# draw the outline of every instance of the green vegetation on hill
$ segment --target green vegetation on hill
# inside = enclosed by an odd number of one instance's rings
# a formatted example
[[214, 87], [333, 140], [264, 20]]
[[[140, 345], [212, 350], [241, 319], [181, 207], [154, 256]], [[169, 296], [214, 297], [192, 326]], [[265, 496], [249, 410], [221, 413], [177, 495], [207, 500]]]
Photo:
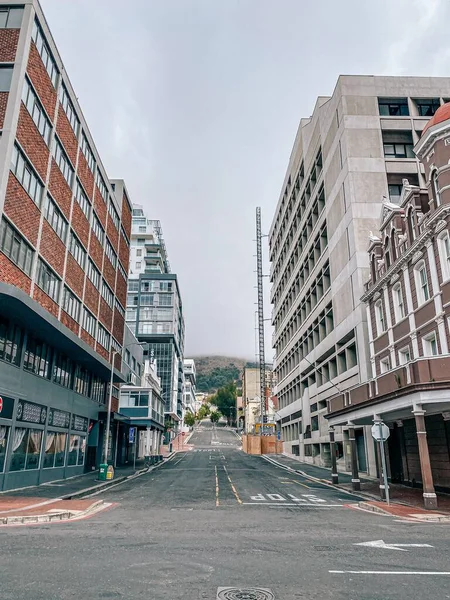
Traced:
[[212, 356], [202, 356], [198, 357], [194, 357], [197, 374], [197, 391], [208, 393], [215, 393], [219, 388], [224, 387], [231, 383], [235, 383], [239, 388], [241, 385], [241, 374], [245, 366], [255, 366], [255, 364], [243, 359], [234, 357]]

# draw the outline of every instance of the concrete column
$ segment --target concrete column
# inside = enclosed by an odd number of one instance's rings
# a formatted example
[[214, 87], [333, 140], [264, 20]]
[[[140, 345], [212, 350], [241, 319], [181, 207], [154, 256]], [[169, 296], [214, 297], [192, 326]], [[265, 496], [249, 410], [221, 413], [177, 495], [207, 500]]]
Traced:
[[336, 452], [335, 435], [334, 428], [330, 426], [329, 431], [330, 444], [331, 466], [331, 470], [332, 484], [338, 484], [338, 476], [337, 467]]
[[418, 441], [420, 462], [423, 486], [424, 508], [433, 510], [437, 508], [437, 499], [434, 487], [427, 439], [425, 421], [425, 411], [416, 407], [413, 411], [415, 419]]
[[436, 322], [438, 326], [439, 337], [441, 350], [441, 354], [448, 354], [449, 350], [448, 346], [444, 320], [444, 316], [441, 314], [436, 318]]
[[361, 488], [358, 470], [356, 441], [354, 424], [348, 422], [348, 432], [350, 445], [351, 455], [352, 482], [352, 489], [355, 491], [359, 491]]

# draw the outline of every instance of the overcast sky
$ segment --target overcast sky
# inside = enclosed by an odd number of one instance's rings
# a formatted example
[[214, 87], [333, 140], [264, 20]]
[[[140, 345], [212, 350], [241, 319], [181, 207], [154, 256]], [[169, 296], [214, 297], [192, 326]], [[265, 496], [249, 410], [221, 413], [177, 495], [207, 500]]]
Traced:
[[[448, 75], [450, 60], [450, 2], [446, 0], [340, 0], [127, 0], [40, 0], [109, 177], [124, 178], [133, 202], [143, 204], [150, 218], [161, 220], [172, 269], [179, 276], [186, 324], [186, 355], [221, 354], [252, 358], [255, 353], [254, 315], [256, 298], [254, 230], [255, 206], [262, 206], [263, 230], [268, 232], [300, 118], [311, 115], [317, 95], [331, 95], [339, 74]], [[266, 345], [270, 354], [271, 339], [268, 331]], [[266, 317], [272, 309], [266, 301]]]

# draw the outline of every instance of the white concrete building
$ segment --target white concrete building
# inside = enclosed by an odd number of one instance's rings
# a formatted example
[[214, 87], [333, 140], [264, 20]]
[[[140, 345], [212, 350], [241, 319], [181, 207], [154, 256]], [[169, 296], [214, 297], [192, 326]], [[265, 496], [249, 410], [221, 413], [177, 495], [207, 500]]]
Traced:
[[[369, 232], [378, 230], [382, 198], [389, 198], [392, 203], [399, 203], [404, 178], [414, 185], [424, 185], [423, 171], [412, 150], [429, 118], [440, 104], [450, 97], [450, 78], [341, 76], [331, 97], [319, 97], [311, 117], [301, 120], [269, 235], [274, 333], [273, 338], [281, 430], [286, 451], [300, 456], [306, 461], [330, 465], [328, 425], [325, 419], [327, 398], [367, 380], [371, 374], [366, 310], [360, 299], [364, 291], [363, 285], [369, 275], [367, 244]], [[375, 473], [374, 448], [369, 432], [361, 427], [355, 430], [360, 471]], [[350, 468], [343, 452], [343, 442], [348, 436], [344, 427], [336, 434], [340, 468]]]
[[185, 358], [183, 362], [184, 379], [183, 392], [183, 427], [184, 425], [184, 418], [186, 413], [189, 412], [195, 415], [196, 411], [196, 368], [194, 359], [187, 359]]

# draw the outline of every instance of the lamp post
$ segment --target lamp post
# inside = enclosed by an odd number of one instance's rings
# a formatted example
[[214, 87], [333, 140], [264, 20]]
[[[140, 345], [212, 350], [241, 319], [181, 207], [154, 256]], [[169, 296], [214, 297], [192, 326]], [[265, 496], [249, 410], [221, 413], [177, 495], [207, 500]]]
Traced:
[[110, 385], [109, 390], [107, 412], [106, 429], [105, 444], [104, 449], [102, 455], [102, 463], [107, 465], [110, 433], [111, 414], [112, 400], [112, 393], [114, 373], [114, 360], [116, 355], [121, 355], [124, 350], [130, 347], [136, 345], [140, 345], [144, 347], [145, 343], [136, 342], [123, 347], [121, 351], [116, 350], [112, 350], [111, 355], [111, 362]]

